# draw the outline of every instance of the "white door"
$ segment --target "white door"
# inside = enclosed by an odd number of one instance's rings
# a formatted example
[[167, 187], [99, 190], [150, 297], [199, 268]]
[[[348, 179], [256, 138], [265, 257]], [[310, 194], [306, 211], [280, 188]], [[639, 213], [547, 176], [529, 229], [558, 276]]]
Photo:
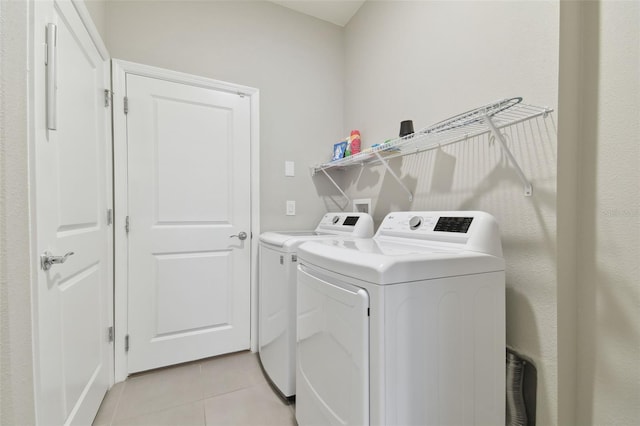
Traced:
[[127, 112], [129, 249], [128, 272], [128, 326], [129, 340], [128, 369], [130, 373], [250, 348], [250, 263], [251, 255], [250, 232], [250, 98], [245, 96], [190, 84], [128, 73], [126, 77]]
[[[48, 252], [55, 256], [69, 255], [64, 263], [54, 264], [47, 270], [38, 265], [37, 287], [34, 291], [35, 333], [34, 343], [37, 422], [46, 425], [79, 424], [86, 425], [91, 423], [113, 376], [112, 360], [113, 352], [108, 337], [113, 288], [111, 251], [112, 233], [107, 218], [107, 210], [110, 206], [111, 146], [108, 136], [110, 111], [104, 104], [104, 91], [108, 86], [108, 65], [98, 52], [71, 2], [65, 1], [34, 2], [34, 88], [35, 204], [36, 240], [38, 256]], [[55, 52], [49, 51], [48, 71], [56, 70], [51, 89], [57, 88], [57, 100], [52, 103], [57, 116], [56, 130], [47, 130], [46, 110], [47, 88], [46, 82], [47, 69], [44, 64], [45, 34], [48, 23], [54, 24], [57, 31]], [[47, 42], [53, 44], [52, 35]]]

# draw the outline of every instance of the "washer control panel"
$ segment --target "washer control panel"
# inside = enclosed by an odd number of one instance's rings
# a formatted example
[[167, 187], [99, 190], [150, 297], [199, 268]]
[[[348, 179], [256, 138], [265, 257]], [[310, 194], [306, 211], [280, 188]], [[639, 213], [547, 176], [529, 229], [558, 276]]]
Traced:
[[410, 211], [388, 213], [378, 229], [374, 238], [389, 238], [399, 242], [403, 240], [416, 244], [436, 242], [450, 246], [498, 255], [502, 254], [498, 225], [496, 219], [488, 213], [479, 211]]
[[373, 234], [373, 220], [369, 214], [358, 212], [341, 212], [337, 213], [326, 213], [316, 228], [316, 232], [323, 233], [347, 234], [356, 237], [370, 238]]
[[441, 216], [430, 213], [408, 212], [391, 213], [385, 218], [380, 228], [381, 230], [390, 231], [403, 231], [432, 232], [467, 233], [474, 219], [474, 215], [456, 216], [445, 215]]
[[420, 234], [424, 232], [433, 232], [435, 227], [440, 219], [441, 216], [426, 212], [397, 212], [395, 213], [391, 213], [385, 217], [378, 231], [381, 232], [391, 231], [389, 232], [400, 233], [405, 232], [410, 235]]
[[467, 233], [468, 230], [473, 220], [473, 217], [440, 217], [433, 230], [436, 232], [448, 232]]

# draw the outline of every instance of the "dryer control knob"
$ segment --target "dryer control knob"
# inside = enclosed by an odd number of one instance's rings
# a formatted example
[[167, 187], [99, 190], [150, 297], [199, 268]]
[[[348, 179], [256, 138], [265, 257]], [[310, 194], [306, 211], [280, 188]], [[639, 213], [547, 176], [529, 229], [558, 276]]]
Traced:
[[340, 217], [336, 215], [336, 216], [333, 217], [332, 222], [333, 224], [337, 224], [340, 219]]
[[418, 216], [414, 216], [410, 219], [409, 226], [410, 224], [410, 229], [414, 230], [418, 228], [422, 223], [422, 218]]

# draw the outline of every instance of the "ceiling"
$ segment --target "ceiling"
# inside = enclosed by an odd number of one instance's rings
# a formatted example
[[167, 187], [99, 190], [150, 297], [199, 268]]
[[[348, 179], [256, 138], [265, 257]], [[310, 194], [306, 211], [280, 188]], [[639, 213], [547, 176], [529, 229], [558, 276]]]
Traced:
[[365, 0], [294, 0], [282, 1], [270, 0], [272, 2], [304, 14], [312, 16], [332, 23], [341, 26], [345, 26], [360, 8], [363, 4]]

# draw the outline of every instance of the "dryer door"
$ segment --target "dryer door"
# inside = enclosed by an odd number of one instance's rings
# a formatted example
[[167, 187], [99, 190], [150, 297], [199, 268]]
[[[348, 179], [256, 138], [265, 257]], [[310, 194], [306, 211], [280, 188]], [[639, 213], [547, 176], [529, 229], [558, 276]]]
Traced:
[[369, 319], [368, 315], [369, 299], [368, 294], [364, 289], [328, 278], [321, 273], [302, 265], [298, 269], [297, 324], [296, 417], [299, 425], [365, 425], [369, 423]]

